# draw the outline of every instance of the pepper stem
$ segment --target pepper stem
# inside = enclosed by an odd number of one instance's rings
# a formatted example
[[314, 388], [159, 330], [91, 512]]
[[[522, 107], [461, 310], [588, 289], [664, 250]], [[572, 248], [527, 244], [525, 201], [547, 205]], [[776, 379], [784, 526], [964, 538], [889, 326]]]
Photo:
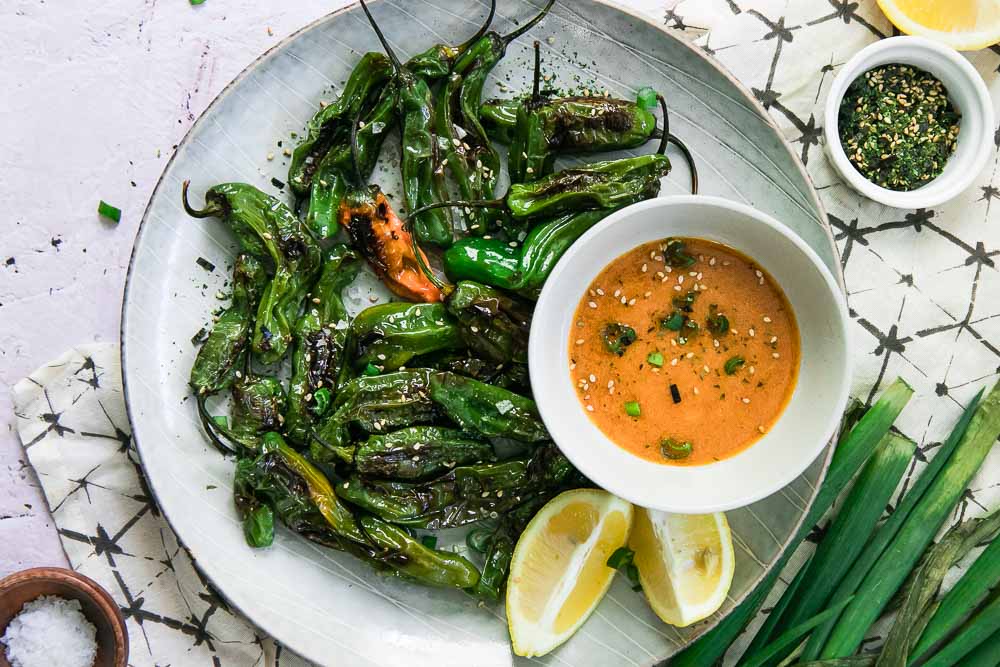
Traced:
[[221, 209], [217, 206], [209, 204], [203, 209], [194, 209], [190, 204], [188, 198], [188, 192], [190, 184], [190, 180], [185, 180], [182, 184], [182, 202], [185, 212], [189, 215], [196, 218], [206, 218], [217, 214]]
[[511, 33], [501, 38], [501, 40], [505, 45], [508, 44], [518, 37], [525, 33], [533, 27], [546, 16], [551, 8], [555, 4], [555, 0], [549, 0], [545, 7], [533, 18], [527, 23]]
[[536, 39], [533, 44], [534, 52], [534, 64], [533, 81], [531, 101], [533, 105], [537, 105], [540, 100], [540, 81], [541, 77], [540, 62], [540, 42]]
[[197, 407], [200, 420], [208, 438], [217, 449], [225, 455], [234, 455], [238, 454], [238, 450], [231, 447], [222, 440], [219, 436], [220, 432], [228, 438], [229, 436], [212, 418], [207, 409], [206, 403], [207, 395], [199, 394], [197, 398]]
[[657, 93], [656, 97], [662, 111], [663, 119], [663, 128], [657, 153], [664, 154], [666, 150], [666, 148], [670, 134], [669, 129], [669, 118], [667, 105], [665, 99], [661, 94]]
[[397, 56], [389, 45], [387, 40], [372, 16], [364, 0], [359, 1], [366, 15], [382, 46], [390, 60], [394, 69], [398, 74], [401, 70], [402, 66]]
[[692, 194], [698, 194], [698, 175], [692, 153], [681, 140], [669, 131], [669, 121], [667, 105], [665, 99], [661, 94], [657, 93], [656, 97], [662, 111], [663, 117], [663, 129], [660, 138], [660, 143], [657, 152], [659, 154], [665, 154], [667, 143], [675, 145], [681, 152], [689, 166], [691, 177], [691, 190]]
[[458, 46], [456, 50], [461, 53], [470, 47], [480, 39], [481, 39], [488, 29], [492, 22], [495, 16], [496, 6], [496, 0], [491, 0], [490, 10], [488, 15], [484, 22], [477, 32], [465, 42]]
[[500, 210], [505, 208], [505, 203], [503, 199], [497, 199], [493, 200], [449, 200], [431, 203], [415, 209], [408, 214], [407, 221], [414, 218], [427, 211], [442, 208], [466, 207], [471, 208], [487, 208]]

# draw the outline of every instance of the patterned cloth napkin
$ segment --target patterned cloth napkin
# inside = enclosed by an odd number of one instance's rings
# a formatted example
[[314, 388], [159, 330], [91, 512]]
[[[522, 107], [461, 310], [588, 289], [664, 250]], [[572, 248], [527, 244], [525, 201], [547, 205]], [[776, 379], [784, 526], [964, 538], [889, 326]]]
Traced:
[[[893, 32], [872, 0], [669, 0], [664, 20], [728, 67], [761, 102], [805, 162], [831, 218], [845, 273], [854, 332], [855, 394], [868, 401], [898, 374], [915, 386], [916, 394], [897, 426], [920, 445], [904, 487], [935, 450], [975, 391], [995, 380], [1000, 362], [1000, 277], [996, 264], [1000, 251], [1000, 210], [990, 209], [1000, 190], [994, 183], [996, 158], [959, 199], [934, 209], [907, 211], [888, 208], [863, 199], [839, 181], [823, 154], [821, 123], [825, 95], [840, 66], [862, 47]], [[148, 494], [130, 437], [122, 399], [118, 350], [114, 345], [91, 345], [73, 349], [14, 387], [19, 433], [39, 477], [71, 564], [112, 591], [128, 621], [133, 665], [301, 665], [305, 663], [259, 633], [224, 602], [200, 576]], [[1000, 507], [1000, 450], [994, 450], [955, 514], [955, 521]], [[970, 60], [985, 77], [995, 101], [1000, 102], [1000, 48], [970, 54]]]

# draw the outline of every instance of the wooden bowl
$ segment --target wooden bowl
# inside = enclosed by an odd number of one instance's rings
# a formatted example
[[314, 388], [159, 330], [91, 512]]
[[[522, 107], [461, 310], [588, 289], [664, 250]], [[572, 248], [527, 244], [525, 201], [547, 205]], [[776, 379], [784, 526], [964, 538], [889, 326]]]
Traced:
[[[43, 595], [54, 595], [79, 601], [84, 615], [96, 627], [97, 650], [94, 667], [126, 667], [128, 655], [128, 637], [124, 620], [117, 605], [108, 592], [88, 577], [68, 569], [52, 567], [41, 567], [18, 572], [0, 580], [0, 637], [4, 634], [9, 623], [21, 610], [24, 604]], [[4, 648], [0, 645], [0, 667], [10, 667]]]

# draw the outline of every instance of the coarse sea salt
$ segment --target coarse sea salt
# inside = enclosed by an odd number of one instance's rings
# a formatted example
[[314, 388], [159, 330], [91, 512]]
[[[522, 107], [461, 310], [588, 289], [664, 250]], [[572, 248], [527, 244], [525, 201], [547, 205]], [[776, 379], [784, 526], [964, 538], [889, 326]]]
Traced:
[[9, 623], [6, 632], [0, 641], [6, 648], [6, 657], [13, 667], [93, 667], [97, 648], [95, 626], [85, 618], [79, 601], [66, 599], [56, 596], [43, 596], [25, 604], [21, 611]]

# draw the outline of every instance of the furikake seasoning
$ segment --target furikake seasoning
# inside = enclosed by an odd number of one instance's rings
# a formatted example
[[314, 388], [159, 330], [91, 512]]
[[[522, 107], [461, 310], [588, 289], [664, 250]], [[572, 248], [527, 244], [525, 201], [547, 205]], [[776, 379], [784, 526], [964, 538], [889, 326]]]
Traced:
[[871, 69], [849, 85], [839, 109], [839, 131], [842, 145], [850, 161], [865, 178], [882, 187], [898, 191], [914, 190], [940, 175], [954, 149], [959, 132], [960, 114], [953, 106], [941, 81], [928, 72], [908, 65], [891, 64]]

